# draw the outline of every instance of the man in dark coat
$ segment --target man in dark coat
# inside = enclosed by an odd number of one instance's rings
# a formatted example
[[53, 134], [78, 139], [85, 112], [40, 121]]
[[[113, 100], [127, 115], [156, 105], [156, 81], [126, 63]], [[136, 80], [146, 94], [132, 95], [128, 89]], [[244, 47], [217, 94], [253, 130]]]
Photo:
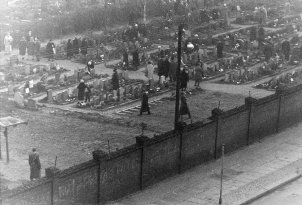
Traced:
[[67, 49], [67, 58], [70, 59], [73, 55], [73, 46], [71, 42], [71, 39], [68, 39], [67, 46], [66, 51]]
[[139, 56], [138, 49], [135, 49], [133, 53], [133, 65], [136, 67], [140, 65], [139, 60]]
[[169, 75], [169, 69], [170, 63], [167, 55], [163, 63], [163, 66], [165, 79], [167, 79], [167, 78]]
[[90, 102], [90, 97], [91, 91], [90, 86], [91, 85], [87, 84], [84, 91], [85, 97], [85, 102]]
[[138, 115], [142, 115], [143, 112], [148, 112], [148, 115], [152, 114], [150, 112], [150, 110], [148, 102], [148, 93], [149, 92], [145, 91], [142, 96], [142, 101], [140, 110], [140, 114]]
[[19, 55], [23, 56], [22, 57], [22, 60], [24, 60], [24, 55], [25, 57], [27, 44], [25, 37], [22, 37], [19, 43]]
[[178, 66], [176, 62], [175, 61], [174, 55], [173, 57], [172, 55], [171, 61], [169, 65], [169, 74], [170, 82], [175, 82], [176, 80], [176, 74], [177, 66]]
[[123, 66], [126, 68], [128, 68], [129, 64], [128, 54], [127, 49], [125, 49], [123, 55]]
[[186, 68], [185, 68], [181, 71], [180, 78], [180, 87], [182, 91], [186, 91], [187, 87], [187, 83], [189, 82], [189, 76], [188, 72]]
[[34, 148], [33, 147], [32, 152], [29, 153], [29, 157], [30, 173], [30, 179], [31, 181], [35, 179], [39, 179], [41, 176], [41, 165], [39, 157], [39, 155], [36, 151], [36, 148]]
[[180, 112], [180, 116], [182, 119], [182, 116], [188, 114], [189, 119], [191, 119], [191, 116], [190, 111], [188, 107], [186, 98], [183, 92], [181, 93], [181, 97], [180, 101], [181, 99], [180, 110], [179, 114]]
[[79, 54], [79, 40], [75, 37], [72, 43], [73, 50], [73, 54]]
[[164, 61], [161, 57], [158, 61], [158, 65], [157, 63], [158, 67], [157, 65], [158, 71], [158, 75], [160, 81], [160, 77], [164, 75]]
[[285, 61], [289, 61], [290, 53], [290, 42], [287, 40], [285, 40], [282, 44], [282, 52], [284, 56], [285, 60]]
[[81, 52], [84, 56], [85, 55], [87, 54], [88, 44], [87, 40], [84, 38], [82, 41], [81, 48]]
[[49, 41], [46, 46], [46, 51], [48, 60], [51, 60], [49, 59], [53, 60], [54, 58], [54, 52], [55, 46], [53, 42], [51, 41], [53, 40], [49, 40]]
[[223, 58], [223, 47], [224, 47], [222, 42], [220, 40], [217, 45], [217, 57], [218, 59]]
[[78, 91], [78, 101], [83, 101], [84, 99], [85, 90], [86, 86], [84, 82], [84, 80], [81, 80], [78, 86], [77, 85]]

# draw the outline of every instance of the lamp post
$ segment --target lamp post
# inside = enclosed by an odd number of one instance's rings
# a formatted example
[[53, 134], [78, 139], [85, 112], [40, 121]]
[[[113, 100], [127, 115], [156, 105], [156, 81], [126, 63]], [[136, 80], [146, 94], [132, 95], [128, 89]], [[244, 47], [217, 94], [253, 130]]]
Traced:
[[[174, 130], [177, 130], [179, 115], [179, 109], [180, 89], [180, 75], [181, 57], [182, 52], [181, 48], [182, 40], [182, 36], [184, 29], [184, 24], [180, 24], [178, 28], [178, 52], [177, 50], [178, 61], [176, 73], [176, 95], [175, 112], [175, 117]], [[188, 42], [186, 46], [187, 49], [192, 50], [194, 49], [194, 44], [190, 42]]]
[[174, 130], [177, 130], [179, 115], [179, 105], [180, 91], [179, 93], [180, 85], [180, 74], [181, 56], [181, 44], [183, 28], [183, 25], [179, 25], [178, 30], [178, 52], [177, 50], [178, 61], [176, 73], [176, 95], [175, 112], [175, 117]]

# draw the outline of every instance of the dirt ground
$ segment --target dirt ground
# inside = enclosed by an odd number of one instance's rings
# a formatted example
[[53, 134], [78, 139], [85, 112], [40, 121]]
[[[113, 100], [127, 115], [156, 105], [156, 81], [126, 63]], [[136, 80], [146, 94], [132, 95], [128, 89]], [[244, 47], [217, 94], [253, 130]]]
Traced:
[[[57, 168], [63, 169], [86, 161], [92, 159], [92, 151], [96, 149], [101, 149], [108, 152], [108, 139], [110, 150], [112, 151], [126, 146], [135, 143], [135, 137], [141, 133], [139, 126], [135, 127], [131, 127], [123, 126], [112, 123], [101, 123], [89, 120], [80, 119], [78, 115], [66, 115], [66, 113], [47, 108], [42, 108], [37, 111], [34, 111], [16, 108], [11, 102], [1, 99], [1, 108], [0, 117], [11, 116], [19, 118], [28, 121], [28, 125], [21, 125], [9, 128], [8, 132], [9, 140], [10, 157], [11, 159], [8, 165], [5, 160], [6, 159], [3, 134], [1, 134], [2, 148], [2, 160], [0, 160], [0, 169], [2, 185], [8, 186], [8, 188], [13, 188], [28, 180], [29, 176], [28, 153], [32, 147], [36, 147], [39, 153], [42, 166], [42, 175], [44, 175], [44, 169], [53, 165], [57, 155]], [[217, 107], [220, 100], [221, 102], [220, 108], [226, 110], [244, 104], [244, 97], [239, 95], [233, 95], [216, 92], [206, 91], [202, 91], [194, 95], [188, 97], [188, 104], [192, 114], [193, 121], [203, 120], [211, 116], [211, 110]], [[134, 113], [125, 117], [124, 120], [138, 123], [143, 122], [147, 123], [148, 127], [153, 128], [145, 133], [150, 136], [173, 129], [175, 100], [165, 100], [164, 102], [155, 107], [151, 108], [152, 115], [137, 116], [138, 113]], [[186, 115], [183, 119], [187, 119]], [[154, 132], [156, 128], [158, 132]]]
[[[220, 109], [227, 110], [243, 105], [245, 97], [240, 95], [236, 95], [228, 94], [220, 92], [215, 92], [202, 90], [193, 95], [187, 95], [187, 101], [192, 117], [192, 122], [201, 121], [206, 119], [211, 116], [211, 112], [213, 109], [218, 107], [220, 100]], [[174, 124], [175, 106], [175, 100], [167, 100], [162, 103], [155, 106], [151, 106], [150, 110], [152, 114], [147, 116], [147, 112], [141, 116], [138, 116], [139, 112], [138, 111], [131, 114], [127, 115], [131, 120], [138, 122], [142, 122], [146, 123], [151, 130], [159, 130], [163, 132], [173, 129]], [[187, 115], [182, 117], [184, 122], [191, 123]]]
[[1, 133], [2, 151], [2, 160], [0, 160], [0, 173], [4, 176], [0, 176], [10, 181], [7, 185], [11, 188], [23, 181], [29, 179], [28, 154], [32, 147], [36, 147], [39, 153], [42, 166], [42, 173], [44, 173], [44, 169], [53, 165], [57, 155], [57, 167], [61, 170], [88, 160], [92, 159], [92, 151], [96, 149], [101, 149], [108, 152], [108, 139], [111, 151], [135, 143], [135, 136], [139, 135], [141, 131], [135, 128], [104, 123], [93, 122], [59, 114], [55, 115], [53, 110], [44, 109], [37, 111], [33, 111], [16, 108], [11, 104], [1, 100], [1, 108], [0, 117], [11, 116], [19, 118], [28, 121], [28, 125], [20, 125], [16, 127], [10, 127], [8, 130], [10, 157], [10, 163], [6, 164], [5, 143], [3, 133]]

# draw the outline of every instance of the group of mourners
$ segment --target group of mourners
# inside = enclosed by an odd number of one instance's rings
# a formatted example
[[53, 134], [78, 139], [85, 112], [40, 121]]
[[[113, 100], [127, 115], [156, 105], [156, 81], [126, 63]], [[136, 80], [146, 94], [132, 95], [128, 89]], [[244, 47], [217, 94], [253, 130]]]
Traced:
[[89, 39], [83, 38], [83, 39], [75, 37], [73, 40], [69, 39], [68, 39], [66, 47], [67, 54], [67, 58], [69, 59], [75, 55], [79, 54], [80, 52], [83, 55], [87, 55], [87, 51], [89, 47], [93, 47], [94, 43], [91, 39]]
[[33, 36], [31, 31], [29, 31], [27, 35], [22, 37], [19, 43], [19, 55], [23, 61], [27, 53], [27, 60], [34, 60], [39, 61], [40, 59], [40, 53], [41, 43], [38, 37], [36, 35], [35, 37]]

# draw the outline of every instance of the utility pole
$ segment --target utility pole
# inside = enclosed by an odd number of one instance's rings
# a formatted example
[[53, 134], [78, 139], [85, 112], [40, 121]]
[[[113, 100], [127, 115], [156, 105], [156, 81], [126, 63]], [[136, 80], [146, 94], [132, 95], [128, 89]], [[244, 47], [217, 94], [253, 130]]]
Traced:
[[179, 118], [179, 107], [180, 91], [179, 93], [180, 87], [180, 74], [181, 56], [181, 45], [183, 29], [183, 25], [179, 25], [178, 30], [178, 54], [177, 52], [178, 58], [178, 63], [176, 73], [176, 94], [175, 111], [175, 118], [174, 129], [177, 130], [177, 126]]

